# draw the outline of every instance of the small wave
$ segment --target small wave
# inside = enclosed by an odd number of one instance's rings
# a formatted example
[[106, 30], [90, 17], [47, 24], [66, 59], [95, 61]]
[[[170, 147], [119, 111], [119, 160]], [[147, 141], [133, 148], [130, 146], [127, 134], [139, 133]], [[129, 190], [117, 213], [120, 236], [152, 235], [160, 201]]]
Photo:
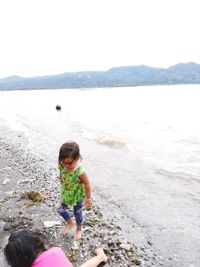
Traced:
[[125, 142], [122, 142], [124, 141], [117, 139], [119, 138], [114, 138], [107, 135], [105, 133], [99, 132], [92, 130], [91, 130], [88, 129], [83, 131], [83, 138], [90, 139], [88, 140], [93, 140], [100, 144], [105, 145], [112, 148], [121, 148], [126, 146]]
[[188, 183], [191, 183], [191, 181], [196, 181], [194, 182], [200, 183], [200, 181], [199, 177], [195, 175], [188, 172], [173, 171], [169, 171], [164, 169], [157, 169], [155, 172], [158, 174], [160, 174], [169, 178], [170, 179], [174, 180], [177, 179], [184, 181]]
[[97, 139], [98, 143], [114, 148], [121, 148], [125, 146], [125, 143], [119, 140], [113, 139], [107, 139], [101, 138], [103, 139], [98, 140]]

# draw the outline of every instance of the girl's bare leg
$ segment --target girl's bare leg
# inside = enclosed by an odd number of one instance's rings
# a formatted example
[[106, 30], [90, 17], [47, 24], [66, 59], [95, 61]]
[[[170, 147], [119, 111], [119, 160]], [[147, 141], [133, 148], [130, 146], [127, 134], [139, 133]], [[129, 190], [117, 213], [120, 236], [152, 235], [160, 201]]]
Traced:
[[74, 225], [73, 221], [70, 219], [66, 221], [66, 226], [63, 231], [63, 234], [66, 234]]
[[82, 225], [77, 225], [76, 234], [75, 232], [74, 240], [80, 240], [82, 236]]
[[95, 252], [96, 252], [96, 256], [95, 256], [88, 260], [80, 266], [78, 267], [97, 267], [101, 262], [105, 262], [107, 261], [107, 257], [104, 252], [102, 248], [97, 248]]

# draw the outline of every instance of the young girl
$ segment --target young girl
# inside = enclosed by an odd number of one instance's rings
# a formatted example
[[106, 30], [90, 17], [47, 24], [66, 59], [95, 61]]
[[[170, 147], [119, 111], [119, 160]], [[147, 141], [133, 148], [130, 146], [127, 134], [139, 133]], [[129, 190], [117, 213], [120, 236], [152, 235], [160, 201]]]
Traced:
[[88, 177], [84, 168], [80, 164], [81, 157], [78, 144], [74, 142], [67, 142], [62, 145], [59, 152], [58, 165], [60, 171], [61, 193], [61, 204], [57, 210], [59, 214], [63, 217], [66, 222], [66, 226], [63, 233], [67, 233], [74, 224], [71, 218], [70, 214], [68, 210], [69, 205], [73, 207], [74, 214], [76, 222], [77, 227], [76, 232], [74, 239], [77, 240], [81, 239], [82, 235], [82, 224], [83, 220], [82, 209], [84, 198], [85, 200], [85, 204], [86, 208], [90, 208], [92, 204], [91, 195], [91, 188]]
[[[59, 247], [53, 247], [48, 250], [47, 251], [44, 245], [44, 242], [39, 235], [27, 230], [19, 230], [13, 233], [12, 233], [8, 240], [8, 243], [5, 248], [4, 251], [5, 256], [8, 263], [11, 267], [69, 267], [73, 267], [72, 263], [68, 259], [65, 255], [63, 250]], [[79, 267], [94, 267], [98, 266], [102, 262], [107, 262], [107, 257], [102, 249], [98, 248], [96, 251], [96, 255], [84, 263]]]

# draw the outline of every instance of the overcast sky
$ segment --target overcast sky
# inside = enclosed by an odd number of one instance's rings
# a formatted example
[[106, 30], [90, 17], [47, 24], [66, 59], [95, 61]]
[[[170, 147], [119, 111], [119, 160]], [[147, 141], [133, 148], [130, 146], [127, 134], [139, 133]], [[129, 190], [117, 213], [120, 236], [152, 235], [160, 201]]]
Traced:
[[167, 67], [180, 62], [194, 61], [200, 64], [200, 37], [199, 33], [200, 21], [200, 0], [0, 0], [0, 78], [12, 75], [29, 76], [48, 75], [68, 72], [90, 70], [106, 70], [112, 67], [144, 64], [155, 67]]

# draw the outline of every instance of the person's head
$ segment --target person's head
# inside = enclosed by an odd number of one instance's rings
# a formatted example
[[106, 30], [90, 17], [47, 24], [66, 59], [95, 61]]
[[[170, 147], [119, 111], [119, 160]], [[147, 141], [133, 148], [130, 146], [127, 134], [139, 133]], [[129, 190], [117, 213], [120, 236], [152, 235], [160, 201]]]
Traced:
[[80, 153], [79, 146], [77, 143], [73, 142], [67, 142], [62, 145], [59, 152], [59, 157], [58, 159], [59, 163], [68, 169], [71, 170], [75, 167], [77, 162], [81, 157]]
[[8, 243], [6, 246], [4, 250], [4, 254], [6, 259], [8, 263], [11, 267], [31, 267], [32, 264], [37, 257], [40, 253], [46, 250], [44, 246], [44, 242], [39, 236], [39, 235], [27, 230], [19, 230], [14, 232], [9, 236]]

